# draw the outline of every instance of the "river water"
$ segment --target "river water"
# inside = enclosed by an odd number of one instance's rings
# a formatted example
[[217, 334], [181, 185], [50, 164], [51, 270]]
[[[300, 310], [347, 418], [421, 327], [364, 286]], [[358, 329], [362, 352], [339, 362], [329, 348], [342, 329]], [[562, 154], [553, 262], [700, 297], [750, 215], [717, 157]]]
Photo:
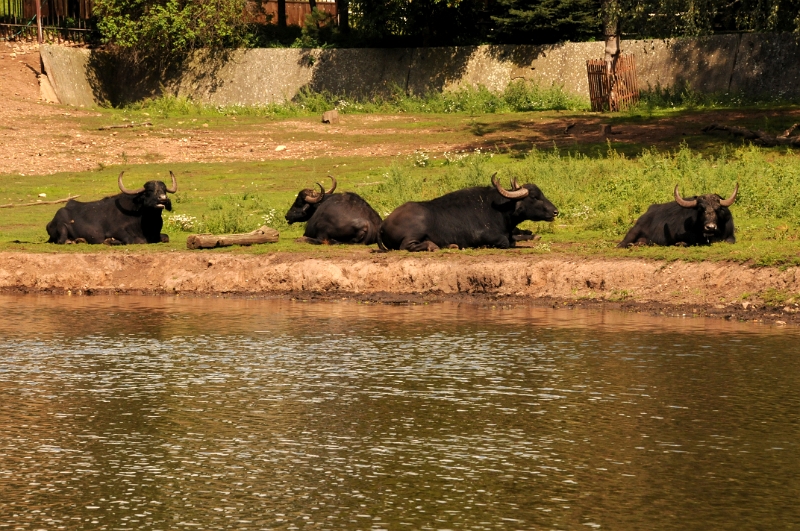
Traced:
[[700, 319], [657, 318], [630, 314], [445, 304], [394, 307], [362, 304], [171, 298], [2, 296], [3, 324], [0, 334], [0, 529], [454, 529], [676, 529], [796, 529], [800, 527], [800, 334], [795, 330]]

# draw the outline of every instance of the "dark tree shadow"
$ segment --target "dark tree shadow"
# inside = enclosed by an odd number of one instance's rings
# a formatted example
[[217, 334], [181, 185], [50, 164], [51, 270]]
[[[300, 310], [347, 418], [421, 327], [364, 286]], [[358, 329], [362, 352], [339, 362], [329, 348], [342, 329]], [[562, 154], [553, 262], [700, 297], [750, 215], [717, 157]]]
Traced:
[[96, 101], [116, 107], [168, 94], [177, 95], [182, 88], [189, 89], [192, 93], [197, 92], [214, 93], [227, 81], [219, 75], [222, 67], [231, 61], [236, 61], [237, 50], [198, 51], [191, 55], [169, 59], [141, 55], [126, 49], [113, 48], [95, 50], [90, 54], [87, 69], [87, 76]]

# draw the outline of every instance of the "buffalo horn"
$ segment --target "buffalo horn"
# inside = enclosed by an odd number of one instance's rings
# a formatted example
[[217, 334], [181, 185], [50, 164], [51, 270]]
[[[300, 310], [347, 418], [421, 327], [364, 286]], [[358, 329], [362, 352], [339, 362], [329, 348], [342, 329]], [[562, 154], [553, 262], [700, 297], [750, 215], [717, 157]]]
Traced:
[[335, 178], [331, 175], [329, 173], [328, 177], [332, 180], [332, 187], [326, 192], [323, 193], [332, 194], [336, 188], [337, 184], [337, 182]]
[[512, 189], [513, 190], [515, 191], [519, 189], [520, 187], [515, 177], [512, 177], [511, 181]]
[[677, 184], [674, 190], [674, 196], [675, 200], [681, 207], [688, 208], [694, 208], [697, 204], [697, 199], [689, 201], [685, 200], [681, 197], [678, 188]]
[[167, 192], [172, 193], [176, 193], [178, 189], [176, 177], [172, 171], [170, 171], [170, 174], [172, 182], [172, 186], [166, 188]]
[[145, 190], [144, 186], [136, 190], [130, 190], [126, 189], [123, 183], [122, 179], [124, 171], [119, 174], [118, 181], [118, 185], [120, 190], [124, 193], [130, 195], [135, 195], [140, 193]]
[[520, 199], [528, 196], [529, 190], [525, 188], [513, 191], [506, 190], [501, 186], [496, 177], [497, 173], [495, 172], [490, 179], [492, 183], [500, 194], [505, 197], [511, 199]]
[[735, 201], [738, 191], [738, 181], [732, 194], [728, 199], [722, 200], [720, 201], [720, 205], [725, 207], [729, 207], [732, 206]]
[[311, 194], [306, 194], [305, 199], [304, 197], [306, 203], [313, 204], [320, 202], [323, 199], [325, 192], [323, 185], [320, 183], [316, 183], [320, 188], [321, 193], [313, 192], [313, 190]]

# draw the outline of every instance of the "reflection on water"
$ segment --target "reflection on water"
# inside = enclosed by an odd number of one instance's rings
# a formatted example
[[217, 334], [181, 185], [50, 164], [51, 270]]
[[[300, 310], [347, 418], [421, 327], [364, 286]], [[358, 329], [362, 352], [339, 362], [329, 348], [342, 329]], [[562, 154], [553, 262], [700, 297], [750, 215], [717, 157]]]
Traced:
[[0, 297], [6, 317], [0, 342], [0, 529], [669, 529], [771, 529], [800, 527], [799, 372], [797, 332], [698, 319], [656, 319], [626, 314], [441, 305], [397, 307], [326, 303], [192, 299]]

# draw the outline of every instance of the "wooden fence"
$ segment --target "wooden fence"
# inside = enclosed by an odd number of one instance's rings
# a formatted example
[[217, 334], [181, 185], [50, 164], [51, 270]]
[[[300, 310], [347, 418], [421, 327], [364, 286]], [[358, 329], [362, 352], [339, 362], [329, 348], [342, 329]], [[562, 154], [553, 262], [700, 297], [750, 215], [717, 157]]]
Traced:
[[[70, 44], [93, 44], [96, 40], [96, 36], [92, 29], [74, 28], [67, 28], [48, 26], [43, 26], [43, 39], [45, 43]], [[37, 27], [35, 23], [31, 24], [4, 24], [0, 23], [0, 41], [28, 41], [32, 42], [38, 40]]]
[[[97, 38], [92, 19], [93, 0], [41, 0], [43, 34], [45, 42], [87, 44], [93, 42]], [[37, 40], [36, 9], [36, 0], [0, 0], [0, 40], [12, 41], [17, 40]], [[263, 24], [277, 24], [278, 6], [277, 0], [250, 0], [247, 11], [251, 14], [252, 22]], [[286, 25], [302, 26], [306, 16], [312, 12], [308, 0], [286, 0]], [[336, 0], [317, 0], [316, 5], [318, 10], [330, 14], [338, 24], [338, 16]]]
[[621, 55], [617, 60], [615, 72], [611, 73], [611, 65], [602, 59], [591, 59], [587, 61], [587, 68], [591, 106], [592, 111], [598, 112], [607, 111], [620, 111], [636, 104], [640, 98], [636, 76], [635, 60], [633, 55]]
[[[97, 36], [91, 20], [92, 16], [93, 0], [41, 0], [41, 19], [44, 41], [54, 43], [88, 44], [96, 40]], [[0, 40], [7, 41], [38, 41], [36, 17], [36, 0], [0, 0]]]
[[[77, 28], [88, 28], [88, 21], [92, 18], [93, 0], [41, 0], [42, 25], [51, 26], [73, 26]], [[36, 0], [0, 0], [0, 22], [8, 24], [26, 24], [31, 21], [35, 22], [36, 10]]]
[[[310, 5], [308, 1], [298, 1], [286, 0], [286, 22], [287, 26], [291, 25], [302, 26], [306, 15], [310, 14], [311, 10]], [[266, 23], [277, 24], [278, 14], [278, 4], [277, 0], [261, 1], [261, 6], [266, 17], [257, 17], [255, 21], [259, 23]], [[337, 6], [334, 0], [329, 0], [323, 1], [317, 0], [316, 6], [319, 11], [328, 13], [332, 15], [334, 19], [338, 24], [338, 17]]]

